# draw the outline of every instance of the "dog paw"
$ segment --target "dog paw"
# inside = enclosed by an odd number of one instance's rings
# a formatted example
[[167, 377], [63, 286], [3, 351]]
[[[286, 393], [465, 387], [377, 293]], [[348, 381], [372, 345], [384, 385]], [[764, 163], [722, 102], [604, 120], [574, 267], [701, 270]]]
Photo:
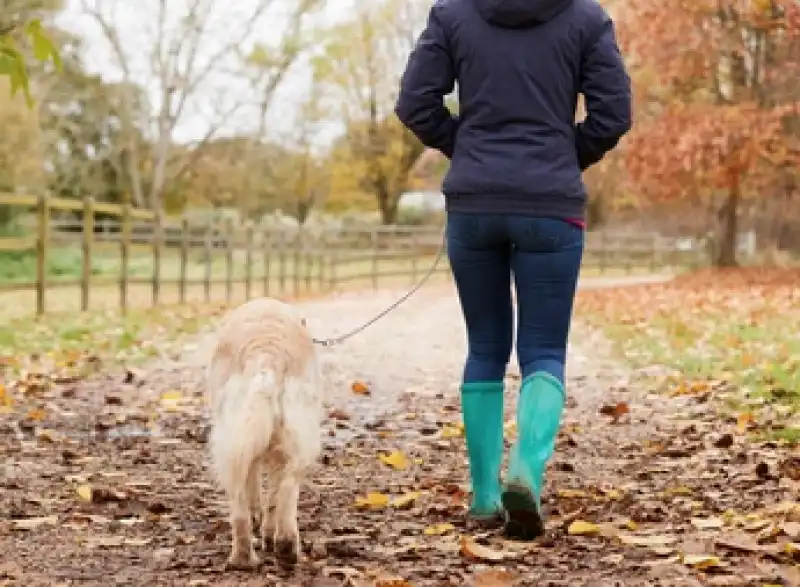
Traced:
[[275, 549], [275, 542], [273, 537], [270, 532], [268, 535], [262, 537], [260, 541], [261, 550], [265, 553], [272, 553]]
[[235, 570], [248, 571], [256, 569], [260, 564], [260, 560], [252, 550], [250, 553], [244, 552], [235, 552], [231, 554], [226, 563], [225, 568], [227, 570]]
[[298, 562], [299, 556], [299, 549], [298, 540], [282, 538], [276, 540], [274, 544], [274, 551], [277, 558], [281, 564], [290, 565], [294, 565]]

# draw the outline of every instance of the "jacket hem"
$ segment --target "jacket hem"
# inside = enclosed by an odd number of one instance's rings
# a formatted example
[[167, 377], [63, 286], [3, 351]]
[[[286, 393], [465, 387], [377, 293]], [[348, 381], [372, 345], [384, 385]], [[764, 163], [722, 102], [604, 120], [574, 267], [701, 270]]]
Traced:
[[517, 215], [524, 215], [544, 217], [553, 217], [574, 220], [585, 220], [586, 197], [545, 194], [457, 194], [445, 194], [445, 207], [447, 212], [459, 213]]

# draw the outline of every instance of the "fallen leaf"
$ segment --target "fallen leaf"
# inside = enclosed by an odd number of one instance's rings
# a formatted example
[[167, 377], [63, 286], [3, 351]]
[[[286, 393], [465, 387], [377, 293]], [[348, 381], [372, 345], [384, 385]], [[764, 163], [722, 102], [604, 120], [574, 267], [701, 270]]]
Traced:
[[661, 547], [668, 546], [675, 543], [677, 539], [671, 536], [654, 534], [655, 535], [636, 535], [621, 533], [617, 534], [617, 539], [624, 544], [629, 546], [648, 547]]
[[82, 501], [88, 502], [92, 502], [92, 488], [89, 484], [85, 484], [77, 487], [76, 492], [79, 497]]
[[392, 499], [390, 503], [391, 507], [398, 509], [406, 509], [410, 507], [420, 496], [420, 492], [409, 492], [401, 496], [393, 499]]
[[783, 522], [780, 527], [782, 532], [792, 540], [797, 540], [800, 536], [800, 523], [796, 522]]
[[440, 523], [428, 527], [424, 529], [424, 534], [429, 536], [436, 535], [442, 535], [454, 530], [456, 528], [450, 523]]
[[389, 496], [381, 493], [371, 492], [364, 497], [356, 498], [355, 504], [357, 508], [380, 509], [386, 507], [389, 503], [390, 499]]
[[55, 525], [58, 521], [58, 515], [51, 515], [51, 516], [17, 519], [13, 520], [12, 524], [13, 530], [28, 531], [33, 530], [45, 525]]
[[440, 434], [442, 438], [454, 438], [463, 436], [464, 429], [463, 425], [447, 425], [443, 427]]
[[160, 399], [163, 407], [169, 411], [175, 411], [178, 407], [178, 403], [184, 398], [180, 391], [176, 390], [168, 390], [161, 394]]
[[605, 405], [601, 407], [600, 414], [604, 415], [611, 416], [613, 423], [616, 423], [623, 415], [631, 413], [627, 402], [619, 402], [612, 405]]
[[572, 499], [589, 498], [590, 496], [586, 491], [571, 489], [563, 489], [557, 491], [557, 497], [567, 499]]
[[381, 575], [376, 578], [373, 583], [373, 587], [412, 587], [412, 584], [403, 578], [398, 576]]
[[48, 429], [42, 428], [37, 431], [37, 439], [41, 441], [51, 443], [55, 442], [57, 435], [55, 431]]
[[45, 411], [39, 408], [28, 411], [26, 415], [26, 419], [34, 421], [41, 421], [46, 419], [47, 415]]
[[600, 527], [596, 524], [581, 520], [574, 520], [569, 526], [567, 530], [567, 534], [574, 536], [590, 536], [598, 534], [600, 531]]
[[723, 520], [719, 518], [715, 518], [692, 518], [690, 521], [693, 526], [699, 530], [704, 530], [719, 529], [723, 528], [725, 524]]
[[465, 557], [472, 560], [495, 562], [503, 561], [506, 557], [505, 553], [486, 547], [477, 543], [471, 538], [462, 535], [460, 542], [460, 553]]
[[411, 464], [405, 454], [399, 451], [395, 451], [387, 455], [383, 453], [379, 455], [381, 462], [397, 470], [405, 470]]
[[682, 559], [684, 564], [698, 570], [704, 571], [713, 568], [721, 567], [722, 563], [718, 556], [700, 554], [698, 555], [684, 555]]
[[351, 385], [351, 390], [354, 394], [366, 396], [371, 395], [371, 391], [368, 385], [361, 381], [353, 381]]
[[495, 570], [491, 570], [474, 575], [473, 583], [474, 587], [512, 587], [516, 580], [516, 576], [507, 571]]
[[748, 428], [755, 423], [755, 419], [752, 413], [748, 412], [740, 413], [737, 418], [736, 429], [739, 434], [743, 434], [747, 432]]

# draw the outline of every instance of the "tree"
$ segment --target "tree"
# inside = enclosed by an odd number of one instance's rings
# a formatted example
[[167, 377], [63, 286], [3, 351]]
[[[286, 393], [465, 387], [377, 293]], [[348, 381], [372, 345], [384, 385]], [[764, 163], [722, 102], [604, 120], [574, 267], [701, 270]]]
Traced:
[[781, 168], [798, 165], [797, 154], [791, 144], [796, 138], [787, 133], [787, 121], [791, 118], [796, 95], [783, 89], [797, 70], [798, 53], [796, 44], [800, 27], [800, 8], [794, 0], [693, 0], [641, 0], [624, 13], [621, 29], [633, 66], [644, 71], [636, 90], [644, 106], [627, 148], [628, 168], [634, 181], [652, 199], [674, 199], [697, 194], [722, 200], [717, 208], [719, 234], [715, 262], [720, 265], [735, 265], [739, 210], [743, 197], [763, 191]]
[[425, 3], [385, 0], [379, 3], [358, 3], [353, 19], [330, 30], [315, 61], [316, 76], [328, 91], [332, 105], [346, 125], [345, 138], [335, 147], [333, 177], [337, 187], [331, 194], [366, 192], [374, 198], [384, 223], [393, 223], [396, 219], [400, 197], [409, 187], [410, 173], [425, 148], [397, 119], [393, 112], [397, 94], [399, 77], [416, 40], [417, 32], [424, 20], [423, 11], [429, 7]]
[[[129, 138], [124, 133], [123, 118], [126, 101], [142, 110], [147, 108], [147, 99], [141, 87], [106, 82], [98, 75], [86, 73], [81, 57], [82, 41], [74, 35], [56, 29], [52, 35], [58, 45], [63, 63], [62, 74], [49, 78], [34, 71], [33, 79], [39, 83], [41, 133], [50, 189], [56, 194], [65, 197], [81, 198], [87, 195], [104, 202], [120, 202], [132, 189], [127, 164]], [[147, 149], [147, 141], [137, 129], [131, 129], [135, 134], [134, 140], [141, 150]]]
[[[131, 24], [121, 19], [122, 11], [131, 9], [131, 4], [125, 0], [81, 0], [83, 9], [99, 27], [109, 47], [119, 74], [125, 84], [131, 86], [138, 82], [155, 88], [153, 111], [142, 119], [132, 96], [124, 95], [123, 131], [127, 139], [127, 165], [134, 200], [139, 206], [162, 207], [164, 195], [172, 183], [178, 182], [196, 165], [205, 145], [217, 137], [233, 118], [249, 106], [256, 104], [265, 112], [280, 82], [299, 54], [302, 46], [297, 37], [302, 19], [319, 5], [317, 1], [299, 0], [292, 9], [285, 32], [274, 46], [252, 43], [251, 39], [265, 23], [265, 18], [278, 19], [275, 9], [280, 7], [277, 0], [255, 0], [240, 11], [231, 11], [229, 2], [221, 0], [188, 0], [188, 9], [180, 16], [168, 7], [167, 0], [138, 0], [137, 14], [153, 15], [148, 32], [131, 42], [123, 30]], [[206, 131], [185, 146], [177, 147], [177, 131], [192, 116], [202, 116]], [[241, 91], [231, 90], [244, 79], [245, 71], [255, 62], [259, 64], [259, 95], [254, 95], [244, 87]], [[136, 141], [137, 129], [152, 138], [152, 147], [144, 152]]]
[[31, 50], [34, 58], [40, 61], [51, 61], [56, 67], [60, 67], [60, 58], [55, 46], [45, 31], [38, 13], [45, 11], [52, 11], [60, 7], [60, 0], [5, 0], [0, 15], [0, 75], [8, 77], [11, 97], [15, 96], [18, 91], [22, 92], [29, 106], [34, 105], [30, 89], [26, 52]]

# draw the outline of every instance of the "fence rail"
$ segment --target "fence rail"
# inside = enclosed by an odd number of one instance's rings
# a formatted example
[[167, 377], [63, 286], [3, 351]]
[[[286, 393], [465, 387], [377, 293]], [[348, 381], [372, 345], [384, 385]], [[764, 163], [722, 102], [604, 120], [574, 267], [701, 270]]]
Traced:
[[[116, 305], [123, 313], [129, 308], [132, 288], [149, 288], [149, 304], [162, 304], [167, 286], [177, 288], [177, 303], [186, 303], [190, 289], [201, 287], [203, 301], [233, 300], [235, 288], [243, 286], [245, 299], [257, 295], [295, 295], [330, 291], [360, 281], [377, 288], [385, 280], [403, 278], [415, 282], [427, 270], [441, 244], [441, 228], [397, 226], [307, 227], [302, 228], [261, 224], [235, 225], [231, 220], [198, 222], [185, 219], [165, 219], [162, 215], [124, 205], [101, 204], [88, 197], [81, 201], [45, 196], [0, 195], [0, 205], [28, 211], [33, 221], [29, 234], [0, 238], [0, 258], [32, 257], [33, 271], [0, 277], [0, 291], [35, 292], [35, 313], [44, 314], [51, 295], [60, 297], [65, 288], [79, 289], [78, 309], [89, 310], [94, 292], [116, 290]], [[584, 268], [601, 272], [647, 270], [651, 271], [700, 265], [705, 262], [705, 251], [681, 249], [675, 241], [648, 235], [625, 236], [587, 233]], [[67, 271], [55, 262], [66, 256], [71, 264]], [[446, 259], [436, 272], [447, 273]]]

